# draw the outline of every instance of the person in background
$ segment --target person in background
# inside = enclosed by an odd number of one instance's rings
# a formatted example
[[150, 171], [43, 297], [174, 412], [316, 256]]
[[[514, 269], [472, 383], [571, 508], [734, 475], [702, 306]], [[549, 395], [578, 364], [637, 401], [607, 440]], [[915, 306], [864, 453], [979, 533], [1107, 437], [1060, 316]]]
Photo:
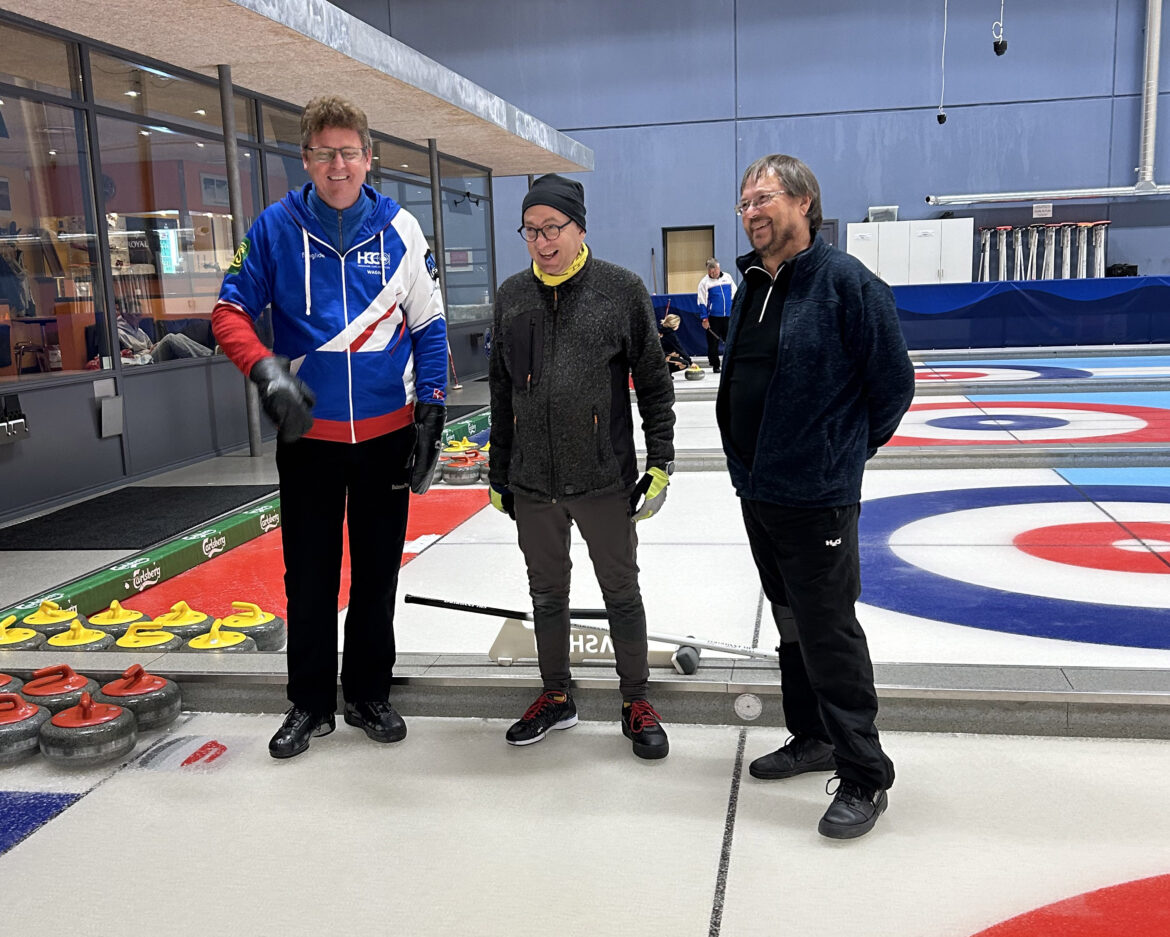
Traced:
[[675, 372], [684, 370], [691, 366], [691, 359], [686, 353], [677, 335], [677, 330], [680, 324], [680, 320], [677, 314], [669, 313], [663, 317], [659, 327], [659, 337], [665, 358], [668, 370], [671, 374]]
[[[445, 420], [447, 361], [446, 326], [435, 263], [416, 218], [364, 182], [371, 165], [371, 140], [365, 113], [341, 97], [323, 96], [310, 101], [301, 116], [302, 160], [311, 181], [262, 212], [242, 242], [223, 283], [212, 320], [217, 340], [229, 357], [258, 386], [262, 405], [278, 429], [276, 461], [280, 482], [288, 632], [288, 712], [268, 747], [273, 758], [289, 758], [304, 752], [312, 738], [334, 731], [337, 696], [337, 622], [344, 523], [348, 529], [351, 577], [341, 674], [345, 721], [379, 743], [403, 740], [407, 726], [388, 701], [395, 658], [394, 611], [411, 491], [425, 493], [433, 476]], [[258, 340], [252, 322], [271, 304], [275, 355]]]
[[129, 363], [144, 364], [181, 358], [210, 357], [214, 351], [181, 332], [167, 333], [156, 343], [141, 326], [141, 316], [125, 308], [120, 301], [115, 301], [117, 332], [124, 359]]
[[[497, 292], [489, 373], [491, 415], [491, 503], [514, 519], [527, 568], [543, 692], [505, 735], [509, 745], [538, 743], [551, 730], [575, 726], [578, 714], [570, 691], [570, 527], [575, 522], [588, 547], [607, 610], [622, 699], [621, 726], [637, 757], [653, 759], [666, 757], [670, 746], [659, 716], [646, 697], [649, 676], [646, 617], [638, 581], [636, 524], [660, 510], [673, 469], [673, 386], [657, 335], [650, 297], [642, 280], [630, 271], [594, 257], [584, 242], [586, 215], [582, 184], [551, 173], [536, 180], [523, 201], [521, 233], [532, 259], [531, 267], [506, 279]], [[646, 440], [646, 470], [639, 481], [629, 389], [630, 373]]]
[[913, 397], [914, 377], [890, 288], [855, 259], [816, 237], [822, 219], [820, 187], [811, 170], [797, 158], [778, 154], [757, 159], [744, 173], [736, 212], [753, 250], [736, 260], [743, 279], [732, 309], [716, 412], [731, 479], [739, 497], [751, 551], [780, 634], [779, 657], [785, 719], [791, 738], [781, 749], [753, 760], [748, 769], [756, 779], [782, 779], [817, 771], [836, 771], [835, 797], [819, 823], [820, 834], [842, 840], [867, 834], [887, 806], [895, 768], [881, 746], [875, 723], [878, 705], [867, 641], [854, 612], [860, 589], [858, 523], [864, 463], [891, 438]]
[[726, 340], [729, 314], [736, 290], [732, 277], [722, 271], [718, 260], [712, 257], [707, 262], [707, 273], [697, 287], [697, 301], [706, 338], [709, 363], [714, 374], [721, 371], [719, 352], [720, 342]]

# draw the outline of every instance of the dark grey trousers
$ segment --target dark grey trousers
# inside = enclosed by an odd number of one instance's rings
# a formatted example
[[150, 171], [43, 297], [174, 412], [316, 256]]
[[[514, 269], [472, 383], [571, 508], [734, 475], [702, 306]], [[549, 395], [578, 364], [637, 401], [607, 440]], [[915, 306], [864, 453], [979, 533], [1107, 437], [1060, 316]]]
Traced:
[[515, 495], [515, 509], [519, 543], [527, 565], [540, 672], [545, 690], [568, 690], [570, 683], [570, 526], [575, 521], [586, 543], [608, 614], [621, 693], [624, 700], [644, 699], [649, 676], [645, 613], [639, 587], [636, 558], [637, 538], [630, 511], [628, 491], [555, 503], [542, 502]]

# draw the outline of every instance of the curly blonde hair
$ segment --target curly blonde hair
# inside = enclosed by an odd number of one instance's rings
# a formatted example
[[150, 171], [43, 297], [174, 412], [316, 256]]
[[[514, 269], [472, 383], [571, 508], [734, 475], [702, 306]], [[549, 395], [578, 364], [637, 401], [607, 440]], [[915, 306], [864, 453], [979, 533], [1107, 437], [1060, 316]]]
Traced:
[[312, 99], [306, 106], [302, 113], [300, 123], [302, 148], [309, 146], [313, 135], [331, 127], [354, 130], [358, 133], [363, 147], [368, 151], [373, 148], [367, 118], [364, 112], [347, 100], [335, 95], [323, 95]]

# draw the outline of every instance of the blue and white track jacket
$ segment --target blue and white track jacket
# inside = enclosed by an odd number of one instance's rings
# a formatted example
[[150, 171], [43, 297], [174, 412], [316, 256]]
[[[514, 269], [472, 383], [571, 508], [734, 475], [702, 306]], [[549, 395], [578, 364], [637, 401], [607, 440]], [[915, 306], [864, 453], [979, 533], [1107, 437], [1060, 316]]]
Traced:
[[445, 318], [436, 266], [417, 220], [394, 201], [364, 184], [361, 197], [371, 199], [375, 206], [344, 254], [333, 246], [307, 201], [311, 183], [264, 210], [249, 230], [222, 285], [219, 300], [256, 318], [270, 303], [273, 311], [274, 353], [290, 358], [292, 370], [317, 396], [309, 438], [354, 443], [379, 436], [412, 423], [414, 401], [445, 404], [448, 353]]
[[729, 316], [735, 292], [734, 282], [728, 273], [723, 272], [718, 279], [713, 279], [709, 276], [704, 276], [697, 287], [697, 303], [700, 308], [700, 315], [704, 318], [723, 316]]

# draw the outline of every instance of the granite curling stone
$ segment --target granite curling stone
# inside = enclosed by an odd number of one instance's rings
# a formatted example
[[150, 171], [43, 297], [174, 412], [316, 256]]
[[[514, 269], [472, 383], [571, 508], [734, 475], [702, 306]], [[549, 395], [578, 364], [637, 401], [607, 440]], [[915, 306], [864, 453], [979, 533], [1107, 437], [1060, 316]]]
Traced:
[[160, 629], [172, 633], [185, 641], [207, 632], [212, 622], [211, 616], [204, 612], [191, 609], [185, 601], [178, 601], [168, 612], [158, 616], [154, 619], [154, 624]]
[[257, 604], [235, 600], [231, 606], [238, 611], [234, 614], [221, 619], [221, 628], [242, 633], [253, 639], [259, 651], [280, 651], [285, 645], [287, 636], [285, 620], [272, 613], [264, 611]]
[[448, 460], [442, 464], [442, 479], [445, 483], [453, 485], [464, 485], [476, 483], [480, 477], [480, 471], [479, 460], [465, 457], [457, 457]]
[[74, 621], [80, 621], [84, 627], [87, 622], [85, 616], [80, 615], [74, 610], [61, 608], [57, 602], [45, 599], [40, 605], [37, 611], [32, 613], [24, 618], [21, 623], [26, 627], [38, 631], [47, 636], [51, 636], [68, 630]]
[[46, 640], [45, 635], [33, 629], [13, 626], [16, 621], [16, 616], [9, 616], [0, 623], [0, 651], [11, 650], [32, 650], [41, 647]]
[[32, 680], [27, 681], [21, 691], [25, 698], [44, 707], [54, 714], [77, 704], [85, 692], [94, 693], [99, 689], [96, 682], [82, 675], [76, 674], [69, 665], [62, 664], [34, 671]]
[[143, 612], [122, 607], [117, 600], [112, 600], [108, 609], [89, 616], [89, 627], [101, 629], [117, 638], [125, 634], [130, 625], [137, 622], [150, 622], [150, 617]]
[[19, 678], [4, 673], [0, 673], [0, 693], [18, 693], [23, 685], [23, 681]]
[[231, 653], [257, 651], [257, 647], [254, 640], [241, 632], [222, 630], [222, 623], [221, 619], [216, 619], [213, 623], [209, 632], [190, 639], [182, 647], [182, 651]]
[[133, 714], [139, 731], [163, 727], [173, 722], [181, 713], [181, 693], [177, 684], [168, 679], [147, 673], [140, 664], [135, 664], [126, 670], [121, 678], [107, 683], [95, 697], [96, 701], [123, 707]]
[[28, 702], [16, 693], [0, 692], [0, 766], [13, 764], [37, 752], [40, 728], [50, 717], [49, 710]]
[[135, 718], [130, 711], [120, 706], [95, 701], [87, 691], [76, 705], [55, 714], [40, 727], [39, 748], [46, 758], [56, 763], [81, 767], [99, 764], [115, 759], [131, 751], [138, 740]]
[[184, 640], [168, 631], [158, 630], [156, 622], [142, 621], [129, 625], [126, 633], [117, 639], [109, 649], [116, 651], [149, 651], [161, 653], [180, 650]]
[[103, 650], [112, 646], [115, 640], [114, 636], [99, 629], [93, 629], [85, 627], [80, 620], [75, 620], [67, 631], [54, 635], [46, 640], [45, 649], [83, 651]]

